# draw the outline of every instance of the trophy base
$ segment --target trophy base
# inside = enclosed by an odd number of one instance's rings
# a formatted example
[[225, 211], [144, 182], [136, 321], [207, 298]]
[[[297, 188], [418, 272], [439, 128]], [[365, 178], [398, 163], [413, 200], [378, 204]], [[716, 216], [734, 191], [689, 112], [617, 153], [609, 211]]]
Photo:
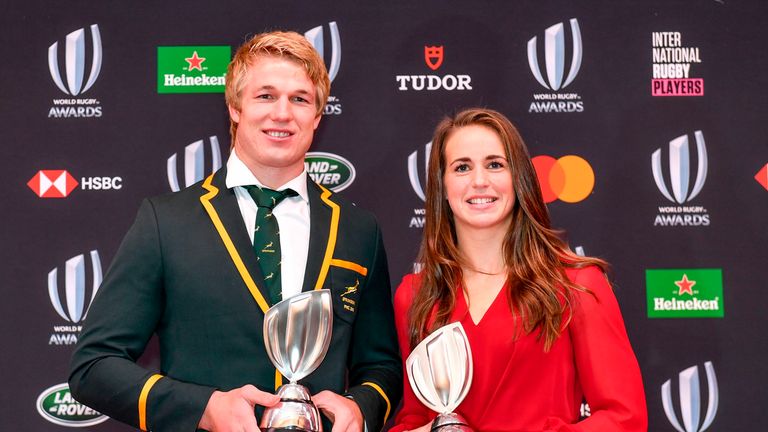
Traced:
[[282, 431], [301, 432], [322, 432], [321, 418], [318, 410], [311, 400], [309, 392], [307, 388], [299, 384], [290, 383], [284, 385], [279, 388], [277, 395], [281, 397], [281, 401], [276, 405], [265, 409], [259, 426], [262, 431], [278, 432]]
[[471, 428], [467, 424], [466, 420], [458, 414], [454, 413], [449, 413], [447, 414], [440, 414], [436, 417], [431, 426], [431, 432], [473, 432]]

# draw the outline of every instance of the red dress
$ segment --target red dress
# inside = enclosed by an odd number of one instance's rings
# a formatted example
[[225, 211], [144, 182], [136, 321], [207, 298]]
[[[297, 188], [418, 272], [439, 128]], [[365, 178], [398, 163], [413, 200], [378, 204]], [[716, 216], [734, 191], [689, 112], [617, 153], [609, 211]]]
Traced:
[[[548, 352], [544, 352], [543, 341], [537, 341], [535, 334], [521, 334], [515, 342], [512, 338], [513, 316], [508, 305], [506, 289], [502, 289], [478, 324], [473, 322], [463, 295], [459, 295], [450, 322], [462, 322], [471, 347], [474, 366], [473, 382], [467, 396], [457, 410], [475, 431], [542, 432], [590, 431], [601, 432], [628, 431], [647, 431], [647, 414], [642, 380], [638, 364], [629, 342], [616, 299], [603, 273], [596, 266], [578, 270], [566, 270], [567, 276], [574, 282], [591, 290], [598, 299], [587, 293], [575, 292], [572, 321]], [[408, 311], [420, 282], [419, 275], [406, 275], [395, 294], [395, 316], [400, 347], [404, 362], [410, 353], [407, 330]], [[433, 419], [436, 414], [424, 406], [415, 396], [405, 375], [403, 405], [391, 430], [396, 432], [418, 428]], [[580, 408], [583, 398], [590, 404], [591, 416], [579, 422]]]

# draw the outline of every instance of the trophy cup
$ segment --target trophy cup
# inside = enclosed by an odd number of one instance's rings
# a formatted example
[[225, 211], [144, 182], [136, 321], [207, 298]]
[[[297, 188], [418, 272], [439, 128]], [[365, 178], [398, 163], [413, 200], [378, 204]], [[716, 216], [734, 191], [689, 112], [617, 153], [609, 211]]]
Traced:
[[473, 372], [472, 354], [466, 334], [460, 323], [453, 323], [440, 328], [428, 336], [416, 346], [406, 361], [406, 369], [410, 384], [415, 394], [422, 403], [432, 410], [439, 413], [431, 425], [431, 431], [450, 432], [471, 432], [472, 430], [461, 416], [453, 412], [466, 396], [471, 385]]
[[297, 382], [313, 372], [322, 362], [330, 345], [332, 326], [332, 302], [330, 290], [325, 289], [301, 293], [279, 302], [267, 311], [264, 318], [263, 334], [266, 350], [272, 362], [281, 374], [290, 382], [281, 386], [276, 394], [282, 399], [277, 405], [266, 408], [261, 420], [260, 427], [262, 431], [279, 431], [284, 430], [314, 432], [322, 432], [321, 418], [318, 410], [311, 400], [309, 390]]

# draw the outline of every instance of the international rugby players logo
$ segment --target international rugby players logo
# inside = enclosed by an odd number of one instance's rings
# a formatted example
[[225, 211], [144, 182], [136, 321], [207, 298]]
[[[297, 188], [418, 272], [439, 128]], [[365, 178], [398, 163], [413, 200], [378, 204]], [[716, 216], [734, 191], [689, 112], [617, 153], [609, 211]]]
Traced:
[[85, 75], [86, 55], [85, 29], [81, 28], [66, 35], [64, 70], [66, 81], [62, 80], [62, 74], [59, 67], [58, 54], [58, 42], [54, 42], [48, 49], [48, 64], [51, 77], [58, 88], [66, 94], [74, 96], [84, 93], [92, 87], [99, 75], [102, 61], [102, 45], [98, 25], [94, 24], [90, 26], [91, 39], [90, 72], [84, 86]]

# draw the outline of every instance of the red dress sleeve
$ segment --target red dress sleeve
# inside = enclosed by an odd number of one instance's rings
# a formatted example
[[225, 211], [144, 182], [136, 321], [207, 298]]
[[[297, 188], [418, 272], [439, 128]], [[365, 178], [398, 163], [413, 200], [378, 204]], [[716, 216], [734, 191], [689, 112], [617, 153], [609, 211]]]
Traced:
[[549, 418], [544, 431], [569, 432], [601, 432], [606, 431], [647, 432], [647, 411], [642, 380], [638, 363], [630, 344], [616, 298], [604, 274], [596, 266], [583, 269], [568, 271], [569, 276], [576, 283], [588, 289], [594, 294], [578, 292], [575, 297], [572, 320], [568, 328], [572, 340], [578, 378], [591, 412], [590, 416], [577, 424], [569, 425], [559, 419]]
[[[419, 277], [411, 274], [405, 276], [396, 291], [394, 301], [394, 308], [396, 329], [403, 362], [403, 369], [405, 372], [405, 362], [410, 353], [408, 329], [408, 312], [419, 284]], [[407, 373], [403, 373], [403, 404], [395, 419], [395, 424], [389, 432], [400, 432], [418, 428], [432, 421], [436, 414], [421, 403], [413, 392], [408, 379]]]

